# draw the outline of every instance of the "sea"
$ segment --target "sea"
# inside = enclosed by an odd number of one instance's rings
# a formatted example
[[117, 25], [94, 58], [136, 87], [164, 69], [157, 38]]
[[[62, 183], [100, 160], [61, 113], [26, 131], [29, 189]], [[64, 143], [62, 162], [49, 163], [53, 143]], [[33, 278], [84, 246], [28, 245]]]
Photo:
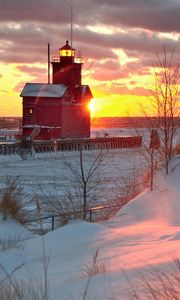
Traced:
[[[93, 118], [91, 121], [91, 128], [94, 129], [118, 128], [137, 128], [141, 127], [144, 128], [151, 127], [152, 122], [152, 118], [142, 117], [100, 117], [98, 118]], [[5, 129], [18, 130], [21, 126], [21, 117], [0, 117], [0, 129]], [[155, 119], [154, 117], [153, 120]]]
[[[97, 131], [110, 130], [117, 129], [121, 129], [142, 128], [153, 128], [155, 123], [156, 120], [157, 122], [157, 118], [147, 117], [102, 117], [100, 118], [93, 118], [91, 121], [91, 133]], [[0, 117], [0, 130], [19, 130], [21, 127], [22, 118], [20, 117]], [[180, 118], [178, 117], [179, 118], [175, 118], [175, 122], [178, 127], [180, 128]]]
[[[91, 138], [108, 137], [119, 137], [121, 136], [125, 137], [137, 135], [137, 129], [139, 130], [141, 127], [141, 135], [147, 134], [150, 135], [151, 130], [157, 123], [154, 122], [158, 120], [157, 118], [143, 117], [102, 117], [100, 118], [93, 118], [91, 121], [91, 135], [90, 133]], [[14, 137], [20, 133], [22, 118], [20, 117], [0, 117], [0, 144], [4, 143], [4, 140], [9, 143], [13, 142], [17, 139]], [[175, 120], [177, 126], [176, 129], [176, 134], [174, 140], [175, 145], [180, 143], [180, 119], [178, 116]], [[146, 131], [148, 127], [150, 130]]]

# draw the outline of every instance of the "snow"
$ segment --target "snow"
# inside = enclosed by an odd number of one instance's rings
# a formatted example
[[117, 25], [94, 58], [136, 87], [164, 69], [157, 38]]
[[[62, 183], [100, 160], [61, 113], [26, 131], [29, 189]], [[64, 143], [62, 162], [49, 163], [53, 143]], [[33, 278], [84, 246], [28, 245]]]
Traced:
[[[63, 195], [64, 191], [66, 187], [72, 187], [72, 191], [74, 178], [71, 171], [65, 166], [65, 161], [71, 162], [76, 169], [79, 170], [79, 151], [71, 152], [38, 153], [37, 153], [26, 160], [22, 160], [19, 155], [5, 156], [0, 156], [1, 171], [0, 176], [0, 186], [1, 188], [4, 184], [6, 176], [19, 176], [20, 180], [24, 186], [24, 190], [27, 196], [30, 197], [35, 193], [42, 196], [42, 191], [47, 195]], [[123, 179], [127, 176], [133, 177], [134, 169], [138, 175], [138, 170], [142, 171], [145, 167], [145, 159], [143, 155], [143, 150], [139, 148], [134, 149], [113, 149], [107, 152], [107, 156], [98, 169], [95, 175], [94, 181], [100, 181], [98, 186], [94, 187], [89, 198], [90, 198], [89, 206], [91, 207], [95, 205], [95, 203], [100, 204], [115, 198], [121, 193], [121, 187], [125, 184]], [[87, 173], [93, 161], [101, 151], [97, 150], [94, 150], [92, 151], [84, 151], [83, 154], [85, 165], [86, 174]], [[94, 182], [92, 185], [96, 185]]]
[[[107, 270], [106, 274], [99, 274], [92, 276], [88, 290], [89, 299], [118, 299], [129, 300], [129, 280], [137, 290], [141, 288], [138, 274], [148, 274], [154, 267], [159, 268], [163, 266], [169, 271], [173, 259], [179, 257], [180, 239], [180, 220], [179, 216], [180, 206], [179, 196], [180, 192], [179, 178], [180, 174], [180, 157], [176, 156], [170, 173], [167, 177], [161, 169], [156, 176], [154, 191], [145, 190], [132, 201], [126, 205], [110, 220], [97, 223], [90, 223], [78, 220], [72, 222], [43, 236], [34, 236], [25, 229], [26, 237], [22, 242], [22, 247], [6, 250], [0, 250], [0, 263], [10, 274], [17, 266], [23, 266], [15, 272], [17, 278], [26, 279], [32, 278], [36, 281], [43, 280], [43, 242], [45, 246], [46, 259], [49, 260], [48, 269], [49, 300], [67, 299], [81, 299], [88, 282], [87, 267], [92, 265], [93, 257], [98, 249], [99, 251], [98, 259], [106, 265]], [[64, 181], [68, 180], [69, 173], [67, 173], [62, 162], [63, 158], [61, 153], [39, 154], [25, 161], [21, 160], [18, 156], [8, 157], [0, 157], [1, 169], [1, 182], [5, 175], [19, 175], [23, 177], [25, 189], [28, 194], [33, 193], [37, 188], [38, 178], [44, 188], [48, 190], [52, 189], [54, 175], [60, 181], [59, 188]], [[103, 167], [105, 172], [107, 186], [111, 173], [112, 181], [107, 188], [113, 187], [113, 181], [120, 177], [119, 172], [128, 169], [142, 161], [143, 157], [140, 149], [122, 149], [111, 152], [111, 160], [106, 162]], [[22, 226], [11, 220], [0, 222], [0, 237], [10, 230], [19, 230]], [[75, 161], [75, 152], [66, 153], [68, 159]], [[0, 275], [3, 279], [5, 275], [1, 269]], [[90, 159], [86, 152], [86, 160]], [[121, 165], [120, 170], [117, 164]]]
[[24, 97], [62, 97], [64, 94], [67, 88], [64, 84], [50, 84], [32, 83], [26, 83], [26, 84], [22, 92], [21, 91], [21, 96]]

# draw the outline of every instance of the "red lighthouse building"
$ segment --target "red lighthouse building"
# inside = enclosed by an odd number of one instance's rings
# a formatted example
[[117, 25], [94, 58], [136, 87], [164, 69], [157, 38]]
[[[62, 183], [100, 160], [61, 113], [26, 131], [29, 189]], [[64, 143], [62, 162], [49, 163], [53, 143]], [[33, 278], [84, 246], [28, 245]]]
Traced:
[[30, 137], [36, 140], [45, 140], [71, 138], [82, 138], [90, 136], [90, 118], [89, 103], [93, 96], [88, 85], [82, 85], [81, 78], [81, 72], [82, 66], [81, 59], [77, 60], [75, 56], [75, 50], [71, 48], [66, 40], [66, 45], [59, 49], [59, 53], [58, 57], [52, 59], [52, 84], [48, 83], [28, 83], [27, 82], [20, 95], [23, 99], [23, 114], [22, 123], [23, 137]]

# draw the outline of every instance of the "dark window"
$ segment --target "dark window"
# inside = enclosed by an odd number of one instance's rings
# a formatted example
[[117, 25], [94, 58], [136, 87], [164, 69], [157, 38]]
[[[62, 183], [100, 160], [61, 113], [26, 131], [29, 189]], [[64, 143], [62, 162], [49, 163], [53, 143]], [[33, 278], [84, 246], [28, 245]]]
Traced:
[[24, 108], [24, 119], [23, 117], [24, 121], [24, 124], [34, 124], [35, 118], [35, 112], [34, 108]]

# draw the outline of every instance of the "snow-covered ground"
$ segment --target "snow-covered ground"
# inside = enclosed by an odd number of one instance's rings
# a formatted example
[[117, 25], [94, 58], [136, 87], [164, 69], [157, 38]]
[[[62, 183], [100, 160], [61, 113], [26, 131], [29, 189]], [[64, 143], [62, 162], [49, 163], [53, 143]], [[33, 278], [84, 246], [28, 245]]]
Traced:
[[[176, 156], [170, 174], [166, 177], [161, 169], [156, 176], [154, 192], [146, 190], [125, 206], [110, 220], [97, 223], [90, 223], [80, 220], [72, 221], [66, 225], [43, 236], [34, 235], [21, 225], [12, 220], [0, 221], [0, 280], [8, 275], [2, 270], [2, 266], [9, 275], [15, 270], [13, 276], [28, 282], [32, 279], [36, 282], [44, 282], [43, 255], [43, 242], [45, 246], [45, 254], [48, 265], [48, 291], [50, 300], [81, 300], [89, 279], [87, 272], [92, 265], [94, 255], [98, 251], [98, 260], [99, 267], [104, 266], [107, 271], [92, 276], [89, 282], [87, 299], [106, 300], [127, 300], [131, 299], [127, 291], [134, 288], [140, 292], [143, 285], [139, 275], [147, 276], [154, 267], [158, 269], [162, 267], [170, 273], [172, 261], [179, 257], [180, 241], [180, 203], [179, 199], [180, 191], [180, 157]], [[64, 159], [76, 164], [78, 160], [78, 152], [70, 152], [65, 154], [66, 158], [60, 153], [50, 153], [38, 154], [23, 161], [19, 156], [0, 156], [0, 182], [3, 187], [5, 176], [20, 176], [23, 183], [26, 194], [31, 196], [35, 193], [40, 193], [39, 186], [48, 193], [52, 191], [55, 184], [57, 190], [61, 191], [64, 184], [70, 184], [71, 175], [64, 165]], [[102, 195], [108, 195], [107, 199], [113, 196], [112, 191], [123, 182], [124, 175], [132, 174], [132, 170], [137, 168], [144, 163], [143, 149], [115, 149], [110, 152], [96, 175], [100, 178], [103, 174], [102, 181]], [[97, 152], [85, 152], [85, 160], [88, 168]], [[3, 251], [3, 245], [8, 245], [8, 241], [14, 237], [19, 241], [9, 248]], [[143, 300], [149, 299], [144, 296]]]
[[[91, 278], [88, 290], [89, 299], [130, 299], [127, 290], [130, 288], [128, 280], [135, 286], [138, 284], [139, 272], [145, 274], [155, 266], [158, 268], [163, 265], [167, 267], [167, 271], [173, 259], [179, 257], [180, 241], [180, 219], [179, 217], [180, 205], [179, 197], [180, 191], [179, 179], [180, 175], [180, 159], [178, 156], [174, 163], [174, 167], [169, 176], [165, 177], [163, 172], [158, 173], [156, 179], [156, 187], [153, 192], [145, 191], [128, 204], [122, 208], [116, 216], [110, 220], [94, 224], [78, 220], [72, 222], [58, 229], [43, 236], [45, 246], [46, 254], [49, 260], [48, 269], [48, 279], [50, 299], [54, 300], [65, 299], [81, 299], [88, 280], [87, 267], [91, 266], [94, 254], [99, 250], [98, 258], [106, 267], [106, 273], [96, 275]], [[29, 280], [32, 278], [37, 281], [43, 279], [42, 237], [34, 236], [24, 229], [23, 236], [22, 249], [19, 244], [17, 249], [12, 249], [4, 251], [0, 250], [0, 264], [10, 273], [18, 266], [24, 264], [21, 268], [16, 271], [16, 277]], [[12, 234], [12, 230], [17, 233], [23, 230], [21, 226], [11, 220], [0, 223], [0, 232], [1, 236]], [[5, 276], [1, 271], [1, 277]]]
[[[72, 190], [73, 194], [78, 185], [74, 183], [75, 179], [74, 175], [66, 165], [67, 162], [72, 164], [73, 168], [80, 174], [80, 167], [79, 162], [80, 155], [78, 151], [73, 151], [71, 152], [39, 153], [35, 154], [33, 157], [29, 156], [27, 160], [22, 160], [19, 155], [6, 156], [0, 155], [0, 162], [1, 167], [0, 176], [0, 187], [4, 186], [7, 176], [19, 176], [19, 180], [23, 185], [25, 193], [27, 196], [25, 200], [32, 198], [34, 194], [38, 194], [41, 198], [44, 194], [48, 196], [56, 195], [63, 196], [67, 188]], [[86, 177], [93, 163], [99, 155], [101, 155], [98, 160], [103, 156], [103, 161], [97, 169], [92, 179], [88, 182], [88, 186], [91, 190], [88, 196], [89, 207], [93, 207], [101, 203], [106, 203], [118, 198], [122, 191], [122, 187], [141, 173], [146, 170], [146, 165], [147, 163], [144, 157], [142, 148], [137, 148], [133, 149], [122, 149], [102, 150], [102, 154], [100, 150], [83, 151], [83, 161], [85, 177]]]

